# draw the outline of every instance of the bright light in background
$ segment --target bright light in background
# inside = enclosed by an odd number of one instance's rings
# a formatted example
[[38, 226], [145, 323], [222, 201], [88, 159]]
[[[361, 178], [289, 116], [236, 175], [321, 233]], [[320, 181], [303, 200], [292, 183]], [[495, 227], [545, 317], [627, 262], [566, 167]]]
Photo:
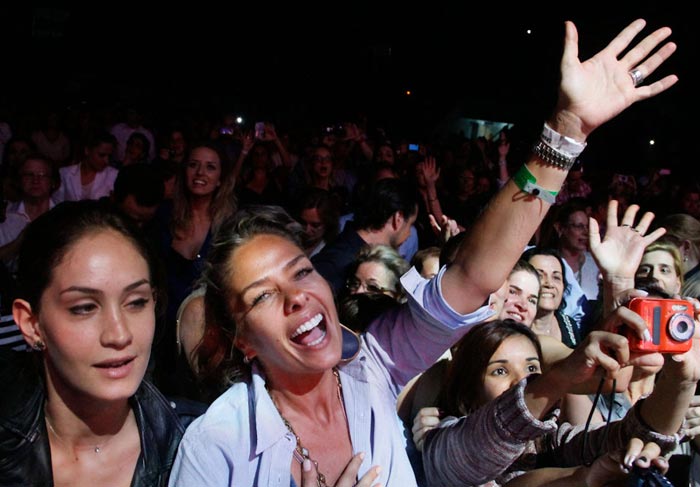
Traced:
[[654, 139], [650, 139], [649, 141], [649, 145], [653, 146], [655, 144], [655, 140]]
[[236, 123], [238, 124], [242, 124], [243, 122], [243, 118], [240, 116], [239, 115], [236, 119]]
[[532, 31], [531, 29], [527, 29], [526, 32], [526, 34], [530, 35], [531, 33], [532, 35]]
[[412, 93], [411, 90], [406, 90], [405, 93], [406, 96], [411, 96]]

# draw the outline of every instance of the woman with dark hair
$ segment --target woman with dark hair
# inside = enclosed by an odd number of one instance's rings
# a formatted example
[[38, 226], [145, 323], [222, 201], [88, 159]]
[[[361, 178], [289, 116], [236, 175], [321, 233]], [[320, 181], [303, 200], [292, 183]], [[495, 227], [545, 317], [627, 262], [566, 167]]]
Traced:
[[538, 272], [541, 284], [536, 316], [532, 324], [533, 331], [539, 335], [548, 335], [560, 340], [569, 348], [574, 348], [581, 340], [581, 333], [578, 325], [573, 318], [565, 314], [564, 310], [566, 306], [564, 297], [568, 284], [566, 279], [563, 261], [558, 251], [552, 249], [530, 248], [520, 257], [530, 263]]
[[[543, 354], [537, 335], [525, 325], [511, 320], [498, 320], [474, 326], [458, 343], [446, 377], [439, 404], [444, 419], [436, 429], [434, 419], [435, 408], [426, 408], [416, 418], [413, 430], [415, 443], [422, 451], [427, 485], [471, 485], [494, 486], [503, 485], [520, 476], [531, 481], [520, 485], [541, 485], [533, 478], [568, 479], [575, 485], [574, 479], [579, 479], [580, 485], [618, 485], [601, 482], [599, 476], [610, 476], [610, 480], [621, 481], [627, 476], [622, 470], [610, 471], [600, 463], [607, 453], [627, 449], [629, 441], [639, 437], [646, 443], [657, 442], [660, 450], [669, 450], [675, 445], [673, 433], [658, 434], [634, 413], [611, 427], [610, 435], [603, 429], [596, 429], [586, 433], [566, 423], [557, 425], [558, 412], [541, 406], [545, 397], [554, 397], [560, 384], [557, 375], [573, 372], [596, 346], [596, 338], [587, 340], [586, 345], [543, 373]], [[663, 416], [661, 393], [652, 399], [656, 408], [647, 410], [645, 419]], [[515, 413], [521, 408], [519, 388], [525, 391], [525, 412]], [[530, 395], [527, 391], [537, 389], [539, 384], [547, 393]], [[627, 456], [624, 465], [629, 469], [636, 458]], [[656, 464], [664, 469], [669, 466], [663, 459]], [[673, 421], [681, 419], [677, 413]]]
[[13, 304], [13, 315], [26, 341], [35, 352], [3, 356], [0, 368], [4, 390], [0, 408], [0, 481], [4, 485], [103, 485], [166, 486], [176, 449], [184, 430], [173, 408], [151, 384], [144, 380], [153, 339], [157, 304], [162, 296], [157, 261], [136, 228], [96, 202], [66, 202], [45, 213], [29, 225], [20, 255], [18, 297]]

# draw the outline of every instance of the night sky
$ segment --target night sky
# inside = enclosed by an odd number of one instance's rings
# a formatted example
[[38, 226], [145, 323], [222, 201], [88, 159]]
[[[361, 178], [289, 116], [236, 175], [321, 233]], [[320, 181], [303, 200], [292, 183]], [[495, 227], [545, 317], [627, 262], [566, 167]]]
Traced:
[[[634, 18], [645, 17], [650, 23], [644, 32], [670, 24], [680, 48], [662, 72], [679, 74], [680, 81], [671, 91], [633, 108], [592, 136], [589, 159], [613, 159], [628, 167], [662, 158], [670, 165], [689, 164], [696, 152], [686, 142], [690, 136], [690, 105], [698, 105], [692, 85], [697, 62], [697, 37], [687, 13], [667, 2], [636, 2], [634, 11], [602, 9], [587, 1], [585, 10], [540, 2], [519, 2], [533, 6], [514, 7], [501, 3], [451, 6], [430, 2], [429, 7], [409, 8], [406, 3], [379, 6], [361, 2], [327, 3], [312, 7], [262, 5], [241, 7], [238, 2], [225, 6], [157, 9], [151, 6], [122, 6], [118, 3], [49, 10], [2, 6], [0, 24], [4, 56], [0, 101], [6, 113], [50, 105], [141, 103], [157, 119], [170, 117], [173, 112], [194, 107], [245, 114], [248, 119], [263, 118], [290, 126], [323, 120], [340, 120], [365, 115], [372, 121], [411, 134], [427, 133], [452, 112], [467, 117], [512, 122], [526, 133], [535, 132], [554, 104], [564, 19], [574, 20], [579, 28], [581, 60], [593, 54]], [[651, 149], [647, 143], [651, 137], [658, 143]]]

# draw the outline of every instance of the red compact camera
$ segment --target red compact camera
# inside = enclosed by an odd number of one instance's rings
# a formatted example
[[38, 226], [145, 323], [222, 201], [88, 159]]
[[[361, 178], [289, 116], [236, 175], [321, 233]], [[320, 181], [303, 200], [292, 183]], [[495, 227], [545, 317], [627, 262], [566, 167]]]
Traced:
[[644, 352], [677, 353], [687, 352], [692, 346], [692, 339], [695, 329], [695, 325], [693, 317], [693, 305], [689, 302], [684, 300], [653, 298], [634, 298], [628, 303], [628, 308], [640, 315], [647, 322], [652, 341], [643, 341], [634, 333], [630, 330], [627, 331], [630, 351]]

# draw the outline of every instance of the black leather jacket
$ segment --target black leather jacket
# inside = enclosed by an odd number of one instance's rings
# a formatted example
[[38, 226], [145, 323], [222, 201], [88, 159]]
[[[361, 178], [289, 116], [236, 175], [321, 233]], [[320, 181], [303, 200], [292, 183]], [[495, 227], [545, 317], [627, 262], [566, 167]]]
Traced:
[[[0, 486], [52, 486], [53, 481], [49, 442], [44, 416], [44, 388], [40, 373], [31, 362], [30, 353], [13, 353], [9, 355], [3, 352], [0, 356], [0, 388], [2, 392], [0, 398]], [[166, 400], [153, 385], [144, 380], [135, 394], [130, 400], [141, 437], [141, 451], [131, 485], [135, 487], [166, 486], [178, 445], [184, 432], [184, 426], [175, 411], [175, 404]]]

